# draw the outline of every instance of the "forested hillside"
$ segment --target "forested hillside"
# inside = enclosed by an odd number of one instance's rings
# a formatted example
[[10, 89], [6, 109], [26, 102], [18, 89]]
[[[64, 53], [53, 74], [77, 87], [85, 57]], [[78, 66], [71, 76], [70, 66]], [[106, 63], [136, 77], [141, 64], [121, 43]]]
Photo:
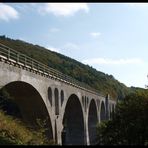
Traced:
[[34, 45], [20, 40], [15, 40], [4, 36], [0, 36], [0, 43], [1, 43], [29, 56], [59, 71], [74, 78], [81, 82], [83, 82], [87, 84], [98, 91], [99, 92], [105, 95], [109, 93], [112, 98], [116, 99], [120, 99], [124, 98], [126, 94], [130, 93], [130, 88], [126, 87], [123, 83], [121, 83], [117, 80], [111, 75], [98, 71], [95, 69], [87, 65], [81, 63], [73, 59], [58, 53], [49, 50], [45, 48], [38, 45]]

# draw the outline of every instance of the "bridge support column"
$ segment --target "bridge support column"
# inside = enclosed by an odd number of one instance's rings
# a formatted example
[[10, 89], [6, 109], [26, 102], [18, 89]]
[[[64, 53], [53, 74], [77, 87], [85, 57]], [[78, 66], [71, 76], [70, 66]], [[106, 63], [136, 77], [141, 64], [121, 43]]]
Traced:
[[87, 145], [91, 145], [89, 143], [89, 139], [88, 126], [88, 120], [86, 119], [88, 119], [87, 115], [85, 115], [84, 120], [84, 129], [85, 133], [84, 138], [84, 144]]
[[88, 126], [86, 129], [86, 145], [90, 145], [90, 141], [89, 137]]
[[55, 135], [54, 133], [55, 137], [55, 140], [56, 144], [61, 145], [62, 145], [62, 136], [63, 126], [62, 121], [60, 117], [61, 116], [56, 116], [55, 123]]
[[109, 95], [108, 93], [105, 99], [106, 112], [106, 120], [109, 120]]

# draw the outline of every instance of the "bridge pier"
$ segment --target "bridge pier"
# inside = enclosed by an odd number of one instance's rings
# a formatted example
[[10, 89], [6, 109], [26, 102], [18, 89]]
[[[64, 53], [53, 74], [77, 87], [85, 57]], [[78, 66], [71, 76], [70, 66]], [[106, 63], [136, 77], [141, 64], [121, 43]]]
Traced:
[[84, 139], [84, 145], [89, 145], [89, 139], [88, 126], [88, 122], [87, 115], [84, 115], [84, 132], [85, 130]]
[[105, 100], [106, 112], [106, 120], [109, 120], [109, 101], [110, 97], [109, 94], [107, 94]]
[[85, 127], [86, 125], [85, 132], [85, 145], [90, 145], [89, 133], [88, 126], [88, 120], [86, 118], [86, 120]]

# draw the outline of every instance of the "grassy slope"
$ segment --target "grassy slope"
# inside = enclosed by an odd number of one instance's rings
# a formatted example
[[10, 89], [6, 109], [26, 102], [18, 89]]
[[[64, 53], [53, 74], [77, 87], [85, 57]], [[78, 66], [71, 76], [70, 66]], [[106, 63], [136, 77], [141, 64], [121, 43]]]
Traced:
[[48, 140], [46, 139], [41, 131], [42, 130], [35, 131], [30, 129], [26, 127], [26, 125], [19, 120], [18, 119], [14, 119], [12, 116], [6, 115], [1, 109], [0, 111], [0, 145], [39, 145], [54, 144], [50, 141], [46, 141]]

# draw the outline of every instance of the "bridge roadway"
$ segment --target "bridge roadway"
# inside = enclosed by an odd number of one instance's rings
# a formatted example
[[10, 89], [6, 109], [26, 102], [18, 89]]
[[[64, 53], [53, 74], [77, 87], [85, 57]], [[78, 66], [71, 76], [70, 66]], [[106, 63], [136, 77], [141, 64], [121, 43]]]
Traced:
[[42, 120], [42, 121], [46, 119], [47, 134], [49, 138], [49, 140], [52, 139], [59, 145], [65, 144], [66, 145], [91, 145], [95, 144], [96, 140], [96, 127], [97, 123], [102, 121], [110, 119], [115, 108], [116, 102], [114, 101], [107, 94], [106, 96], [102, 95], [87, 85], [76, 80], [72, 78], [33, 59], [15, 50], [0, 43], [0, 89], [7, 91], [7, 92], [18, 106], [21, 113], [22, 119], [28, 124], [36, 128], [36, 119], [38, 118]]

